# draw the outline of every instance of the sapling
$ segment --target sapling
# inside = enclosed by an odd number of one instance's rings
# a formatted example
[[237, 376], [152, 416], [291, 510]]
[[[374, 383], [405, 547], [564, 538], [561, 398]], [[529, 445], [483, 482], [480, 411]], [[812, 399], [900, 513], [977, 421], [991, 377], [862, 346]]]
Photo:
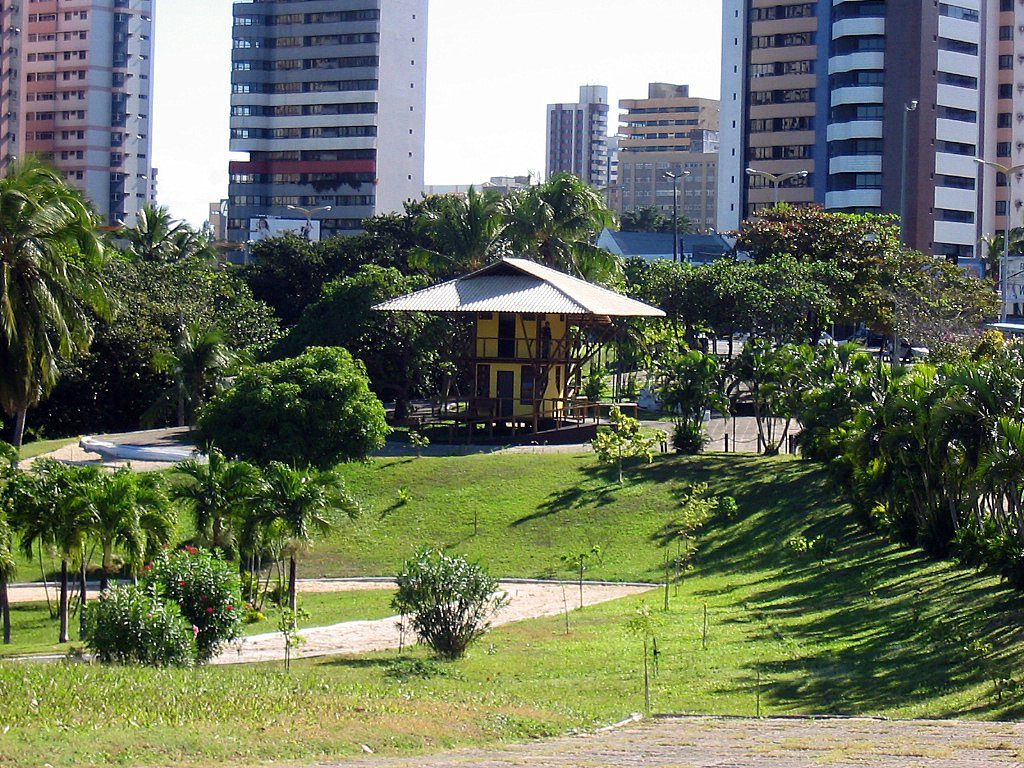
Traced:
[[290, 670], [291, 651], [300, 647], [307, 641], [298, 631], [298, 621], [309, 616], [301, 609], [293, 609], [288, 606], [283, 606], [280, 610], [278, 629], [282, 635], [284, 641], [285, 659], [285, 670]]
[[599, 561], [601, 556], [601, 548], [597, 545], [593, 545], [590, 549], [571, 552], [561, 557], [561, 561], [572, 568], [578, 574], [578, 578], [580, 609], [584, 608], [584, 596], [583, 585], [584, 574], [589, 564], [593, 561]]
[[660, 618], [655, 615], [646, 603], [641, 603], [627, 623], [626, 628], [630, 634], [641, 639], [643, 646], [643, 666], [645, 714], [650, 715], [651, 709], [651, 667], [653, 666], [656, 673], [659, 653], [657, 649], [657, 631], [661, 624]]

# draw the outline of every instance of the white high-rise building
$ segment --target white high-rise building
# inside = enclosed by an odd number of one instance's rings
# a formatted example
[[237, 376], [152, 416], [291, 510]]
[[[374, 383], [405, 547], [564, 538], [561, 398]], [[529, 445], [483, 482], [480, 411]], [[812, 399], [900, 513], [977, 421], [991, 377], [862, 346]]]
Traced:
[[249, 155], [249, 159], [230, 163], [228, 235], [235, 242], [248, 241], [253, 223], [266, 219], [317, 219], [323, 237], [358, 231], [365, 217], [402, 210], [404, 203], [419, 197], [424, 184], [424, 147], [428, 0], [264, 0], [234, 3], [230, 148]]

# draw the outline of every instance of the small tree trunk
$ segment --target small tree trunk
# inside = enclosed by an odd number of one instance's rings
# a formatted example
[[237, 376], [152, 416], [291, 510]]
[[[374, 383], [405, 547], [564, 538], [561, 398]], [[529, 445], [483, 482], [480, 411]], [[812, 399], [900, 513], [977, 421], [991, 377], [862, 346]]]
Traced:
[[85, 632], [85, 623], [87, 592], [87, 576], [85, 556], [83, 552], [80, 574], [80, 592], [79, 615], [79, 620], [80, 638], [84, 638]]
[[2, 614], [3, 634], [3, 644], [7, 645], [11, 644], [11, 624], [7, 577], [4, 576], [0, 578], [0, 614]]
[[59, 639], [59, 643], [69, 643], [68, 624], [68, 559], [61, 559], [61, 575], [59, 605], [59, 620], [60, 624]]
[[188, 426], [186, 416], [185, 393], [183, 386], [179, 385], [178, 392], [178, 402], [177, 406], [178, 414], [178, 427], [184, 427]]
[[27, 407], [19, 407], [15, 414], [15, 422], [13, 427], [12, 440], [12, 444], [14, 448], [20, 451], [23, 444], [24, 433], [25, 429], [27, 414]]
[[290, 608], [294, 613], [297, 609], [297, 564], [294, 554], [290, 556], [289, 565], [289, 604]]
[[110, 544], [104, 544], [103, 549], [103, 557], [100, 578], [100, 592], [106, 592], [109, 585], [109, 577], [112, 561], [112, 554]]

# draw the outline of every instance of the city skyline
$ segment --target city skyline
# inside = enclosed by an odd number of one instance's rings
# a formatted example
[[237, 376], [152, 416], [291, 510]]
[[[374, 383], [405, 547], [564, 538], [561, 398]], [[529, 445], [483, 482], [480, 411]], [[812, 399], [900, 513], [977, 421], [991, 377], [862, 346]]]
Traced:
[[[543, 173], [545, 104], [574, 99], [580, 85], [590, 82], [609, 86], [610, 102], [644, 96], [649, 81], [690, 82], [694, 95], [719, 97], [720, 7], [672, 0], [649, 0], [635, 17], [619, 18], [620, 5], [602, 0], [564, 0], [555, 8], [536, 0], [523, 0], [510, 9], [495, 0], [431, 0], [428, 60], [426, 184], [478, 183], [493, 175]], [[154, 160], [160, 172], [156, 199], [176, 216], [198, 224], [206, 219], [208, 203], [227, 194], [227, 177], [232, 3], [177, 0], [172, 4], [156, 4], [154, 102]], [[606, 45], [594, 45], [603, 33]]]

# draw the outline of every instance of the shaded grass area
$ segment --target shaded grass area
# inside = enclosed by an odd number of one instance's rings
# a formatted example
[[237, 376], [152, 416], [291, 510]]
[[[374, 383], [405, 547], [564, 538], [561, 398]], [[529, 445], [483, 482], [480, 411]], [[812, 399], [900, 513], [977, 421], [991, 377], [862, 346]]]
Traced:
[[[739, 456], [671, 457], [634, 469], [621, 489], [585, 458], [532, 455], [383, 461], [346, 468], [351, 485], [368, 507], [366, 515], [306, 556], [305, 573], [390, 573], [415, 546], [428, 543], [466, 553], [504, 576], [559, 573], [559, 554], [582, 545], [599, 544], [605, 554], [587, 576], [660, 579], [666, 551], [663, 538], [690, 483], [703, 481], [736, 497], [740, 512], [732, 519], [713, 519], [700, 535], [693, 567], [670, 590], [670, 611], [662, 612], [663, 591], [571, 612], [569, 635], [560, 616], [495, 629], [460, 662], [440, 664], [429, 659], [422, 649], [300, 662], [287, 675], [278, 666], [172, 671], [0, 664], [0, 732], [0, 764], [73, 766], [233, 764], [271, 760], [312, 762], [361, 753], [363, 743], [385, 755], [548, 735], [615, 721], [643, 707], [641, 646], [624, 625], [642, 601], [657, 609], [659, 659], [652, 700], [657, 711], [754, 715], [760, 674], [761, 714], [879, 714], [902, 717], [1024, 718], [1022, 693], [1007, 689], [1000, 698], [994, 678], [1024, 679], [1021, 597], [992, 580], [889, 544], [862, 530], [813, 465], [791, 460]], [[409, 502], [394, 504], [401, 487], [409, 488]], [[708, 615], [707, 648], [702, 643], [704, 607]]]
[[[304, 614], [299, 623], [300, 628], [324, 626], [350, 621], [379, 619], [394, 615], [390, 605], [394, 591], [387, 589], [343, 592], [300, 594], [299, 605]], [[79, 621], [72, 616], [71, 627], [72, 642], [64, 644], [54, 643], [59, 634], [59, 622], [51, 614], [45, 602], [32, 603], [16, 603], [11, 605], [12, 627], [12, 645], [0, 645], [0, 657], [34, 654], [63, 654], [75, 648], [80, 648], [84, 645], [79, 638]], [[276, 606], [269, 604], [264, 607], [264, 620], [243, 624], [243, 634], [248, 635], [277, 632], [280, 613]]]

